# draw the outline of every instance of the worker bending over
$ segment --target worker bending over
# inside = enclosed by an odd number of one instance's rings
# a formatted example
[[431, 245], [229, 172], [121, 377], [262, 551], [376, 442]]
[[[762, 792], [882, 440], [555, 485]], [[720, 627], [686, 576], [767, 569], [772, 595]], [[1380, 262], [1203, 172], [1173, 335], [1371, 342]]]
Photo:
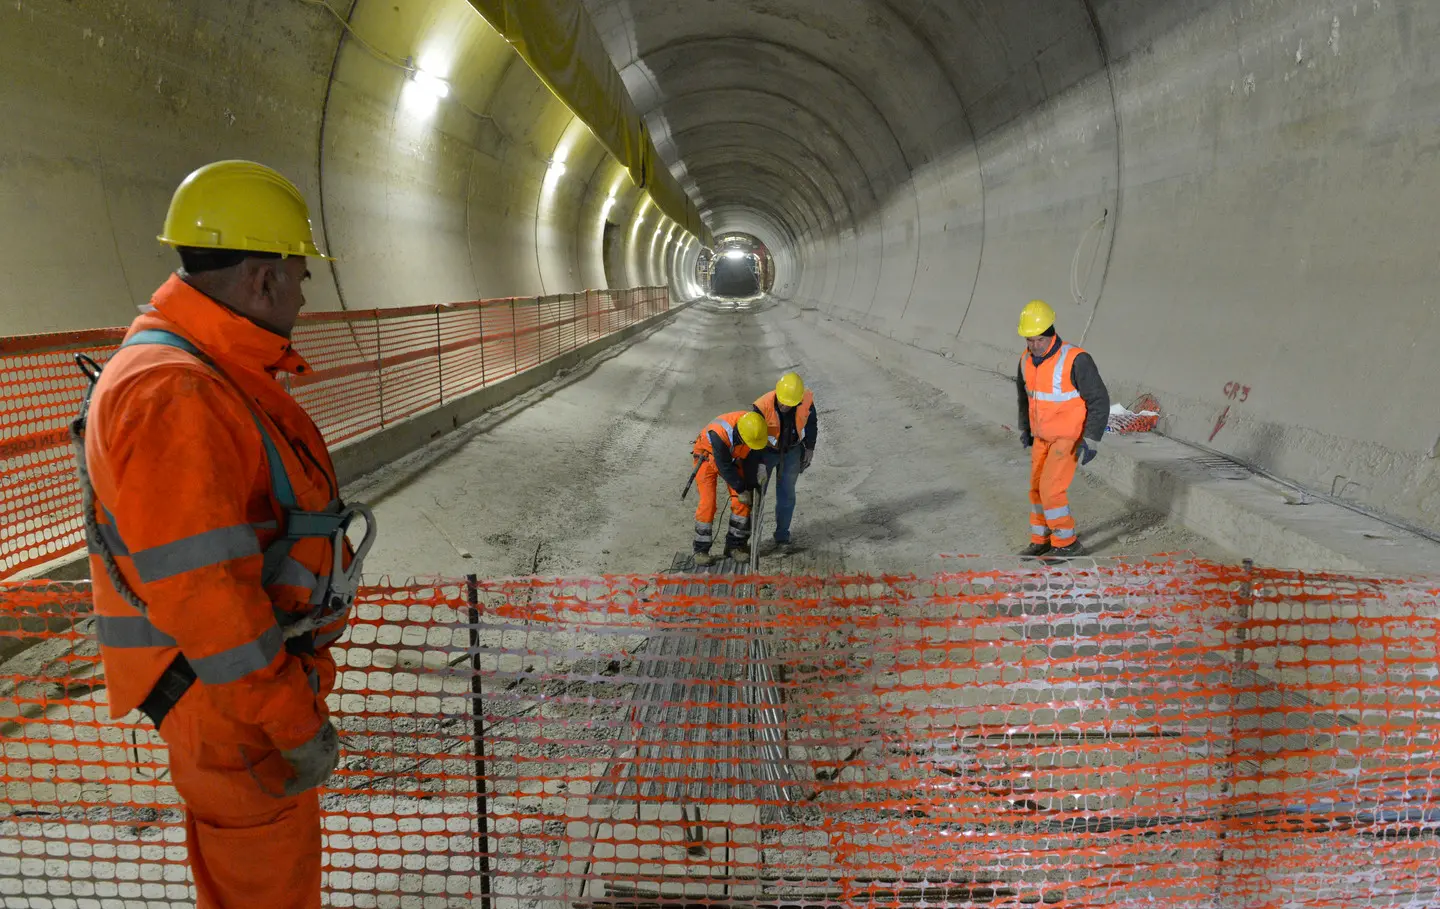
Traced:
[[695, 535], [693, 545], [696, 565], [708, 565], [714, 563], [710, 553], [713, 542], [712, 524], [717, 510], [717, 479], [723, 480], [729, 489], [731, 512], [723, 557], [748, 556], [750, 529], [750, 504], [759, 466], [768, 442], [764, 418], [753, 412], [736, 411], [719, 416], [703, 429], [695, 441], [692, 452], [695, 461], [699, 500], [695, 514]]
[[790, 528], [796, 504], [796, 484], [800, 474], [812, 464], [818, 435], [818, 422], [812, 394], [805, 386], [800, 376], [789, 371], [778, 380], [775, 390], [764, 395], [755, 401], [754, 410], [765, 418], [770, 449], [767, 459], [776, 476], [776, 495], [774, 540], [777, 545], [787, 545], [790, 541]]
[[1030, 490], [1031, 514], [1031, 543], [1021, 554], [1027, 556], [1073, 556], [1082, 554], [1067, 492], [1078, 464], [1087, 464], [1095, 457], [1108, 420], [1109, 395], [1091, 356], [1079, 347], [1062, 341], [1055, 332], [1055, 311], [1038, 299], [1023, 307], [1017, 331], [1026, 340], [1027, 352], [1022, 355], [1017, 376], [1019, 395], [1019, 421], [1022, 444], [1033, 451]]
[[[327, 444], [308, 415], [277, 380], [277, 373], [304, 375], [311, 369], [288, 340], [304, 302], [307, 257], [324, 257], [314, 243], [306, 203], [295, 185], [268, 167], [245, 161], [222, 161], [195, 170], [175, 191], [159, 241], [178, 249], [182, 268], [160, 287], [105, 367], [85, 366], [94, 384], [72, 429], [77, 448], [90, 557], [97, 635], [105, 667], [110, 714], [118, 719], [138, 707], [168, 744], [171, 778], [185, 805], [188, 852], [200, 909], [312, 909], [321, 905], [321, 821], [317, 789], [338, 765], [339, 739], [325, 707], [337, 671], [328, 649], [344, 632], [364, 553], [373, 540], [373, 520], [365, 507], [343, 508]], [[344, 534], [354, 517], [365, 517], [365, 541], [353, 550]]]

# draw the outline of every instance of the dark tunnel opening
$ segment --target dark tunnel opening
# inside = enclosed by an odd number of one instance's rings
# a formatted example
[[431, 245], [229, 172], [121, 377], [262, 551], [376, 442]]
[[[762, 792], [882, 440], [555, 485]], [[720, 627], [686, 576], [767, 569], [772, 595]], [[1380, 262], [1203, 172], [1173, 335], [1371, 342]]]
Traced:
[[754, 297], [760, 293], [760, 289], [755, 256], [746, 255], [742, 257], [722, 256], [716, 264], [712, 281], [712, 292], [715, 297], [742, 298]]

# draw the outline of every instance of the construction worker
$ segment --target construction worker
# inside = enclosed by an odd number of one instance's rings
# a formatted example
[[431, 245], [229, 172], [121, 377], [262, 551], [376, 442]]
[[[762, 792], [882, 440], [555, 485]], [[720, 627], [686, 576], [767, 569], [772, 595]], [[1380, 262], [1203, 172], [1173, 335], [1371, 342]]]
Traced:
[[[174, 193], [159, 241], [177, 249], [182, 267], [157, 290], [106, 367], [88, 367], [93, 386], [72, 431], [77, 447], [91, 557], [96, 628], [105, 667], [110, 713], [118, 718], [137, 708], [151, 720], [169, 747], [171, 779], [185, 804], [188, 851], [200, 909], [265, 906], [269, 909], [312, 909], [321, 905], [321, 826], [317, 789], [338, 765], [339, 740], [325, 707], [337, 670], [328, 649], [344, 631], [363, 556], [373, 539], [374, 522], [363, 505], [344, 509], [326, 443], [308, 415], [275, 379], [278, 373], [304, 375], [310, 368], [288, 340], [304, 301], [307, 257], [325, 258], [314, 242], [305, 201], [295, 185], [268, 167], [245, 161], [220, 161], [190, 173]], [[352, 549], [345, 532], [355, 517], [365, 518], [365, 540]]]
[[748, 556], [751, 498], [761, 460], [768, 443], [764, 418], [753, 412], [737, 411], [719, 416], [701, 431], [692, 448], [700, 500], [695, 513], [695, 533], [693, 548], [697, 565], [709, 565], [714, 561], [710, 554], [713, 541], [712, 525], [717, 508], [717, 479], [723, 479], [729, 490], [731, 511], [723, 557]]
[[1055, 331], [1056, 313], [1045, 302], [1036, 300], [1023, 307], [1017, 331], [1027, 344], [1016, 375], [1019, 394], [1019, 422], [1022, 446], [1032, 449], [1030, 544], [1021, 554], [1025, 556], [1073, 556], [1083, 554], [1068, 498], [1068, 488], [1079, 464], [1088, 464], [1095, 457], [1109, 417], [1109, 395], [1091, 356], [1079, 347], [1062, 341]]
[[805, 386], [800, 376], [793, 372], [788, 372], [779, 379], [773, 392], [768, 392], [755, 401], [754, 410], [765, 418], [770, 449], [767, 458], [776, 474], [776, 496], [774, 542], [782, 546], [790, 543], [790, 529], [796, 502], [796, 484], [800, 474], [812, 464], [818, 435], [818, 422], [812, 394]]

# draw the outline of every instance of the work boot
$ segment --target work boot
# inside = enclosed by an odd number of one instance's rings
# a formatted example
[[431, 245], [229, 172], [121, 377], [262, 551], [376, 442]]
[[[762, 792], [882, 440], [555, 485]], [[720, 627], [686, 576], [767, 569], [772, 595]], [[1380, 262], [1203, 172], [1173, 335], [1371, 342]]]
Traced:
[[1043, 558], [1052, 559], [1062, 559], [1080, 557], [1090, 555], [1079, 541], [1064, 547], [1056, 547], [1052, 548]]
[[1020, 556], [1030, 558], [1041, 557], [1052, 551], [1052, 545], [1048, 541], [1043, 543], [1032, 543], [1020, 553]]
[[710, 552], [695, 552], [693, 559], [694, 564], [697, 568], [704, 567], [709, 567], [716, 564], [717, 560]]
[[787, 536], [785, 539], [777, 538], [766, 541], [761, 547], [761, 554], [766, 555], [789, 552], [793, 548], [790, 540]]
[[748, 561], [750, 554], [750, 545], [747, 543], [740, 543], [726, 549], [725, 558], [732, 558], [738, 561]]

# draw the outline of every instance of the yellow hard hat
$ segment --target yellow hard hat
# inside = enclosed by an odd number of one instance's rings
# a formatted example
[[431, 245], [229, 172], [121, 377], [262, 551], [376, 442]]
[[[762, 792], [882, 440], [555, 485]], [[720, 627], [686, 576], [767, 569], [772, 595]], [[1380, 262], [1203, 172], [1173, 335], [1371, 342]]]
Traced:
[[776, 385], [776, 398], [780, 404], [791, 407], [798, 405], [803, 398], [805, 390], [804, 384], [800, 376], [794, 372], [788, 372], [779, 379]]
[[746, 446], [755, 450], [762, 450], [768, 446], [768, 427], [764, 417], [757, 413], [752, 411], [744, 414], [738, 421], [738, 430], [741, 437]]
[[171, 246], [260, 252], [331, 259], [315, 245], [307, 204], [297, 187], [274, 169], [250, 161], [228, 160], [208, 164], [189, 174], [174, 192], [159, 241]]
[[1037, 337], [1053, 326], [1056, 320], [1056, 313], [1046, 302], [1039, 300], [1034, 300], [1027, 304], [1023, 309], [1019, 319], [1018, 332], [1021, 337], [1028, 338]]

